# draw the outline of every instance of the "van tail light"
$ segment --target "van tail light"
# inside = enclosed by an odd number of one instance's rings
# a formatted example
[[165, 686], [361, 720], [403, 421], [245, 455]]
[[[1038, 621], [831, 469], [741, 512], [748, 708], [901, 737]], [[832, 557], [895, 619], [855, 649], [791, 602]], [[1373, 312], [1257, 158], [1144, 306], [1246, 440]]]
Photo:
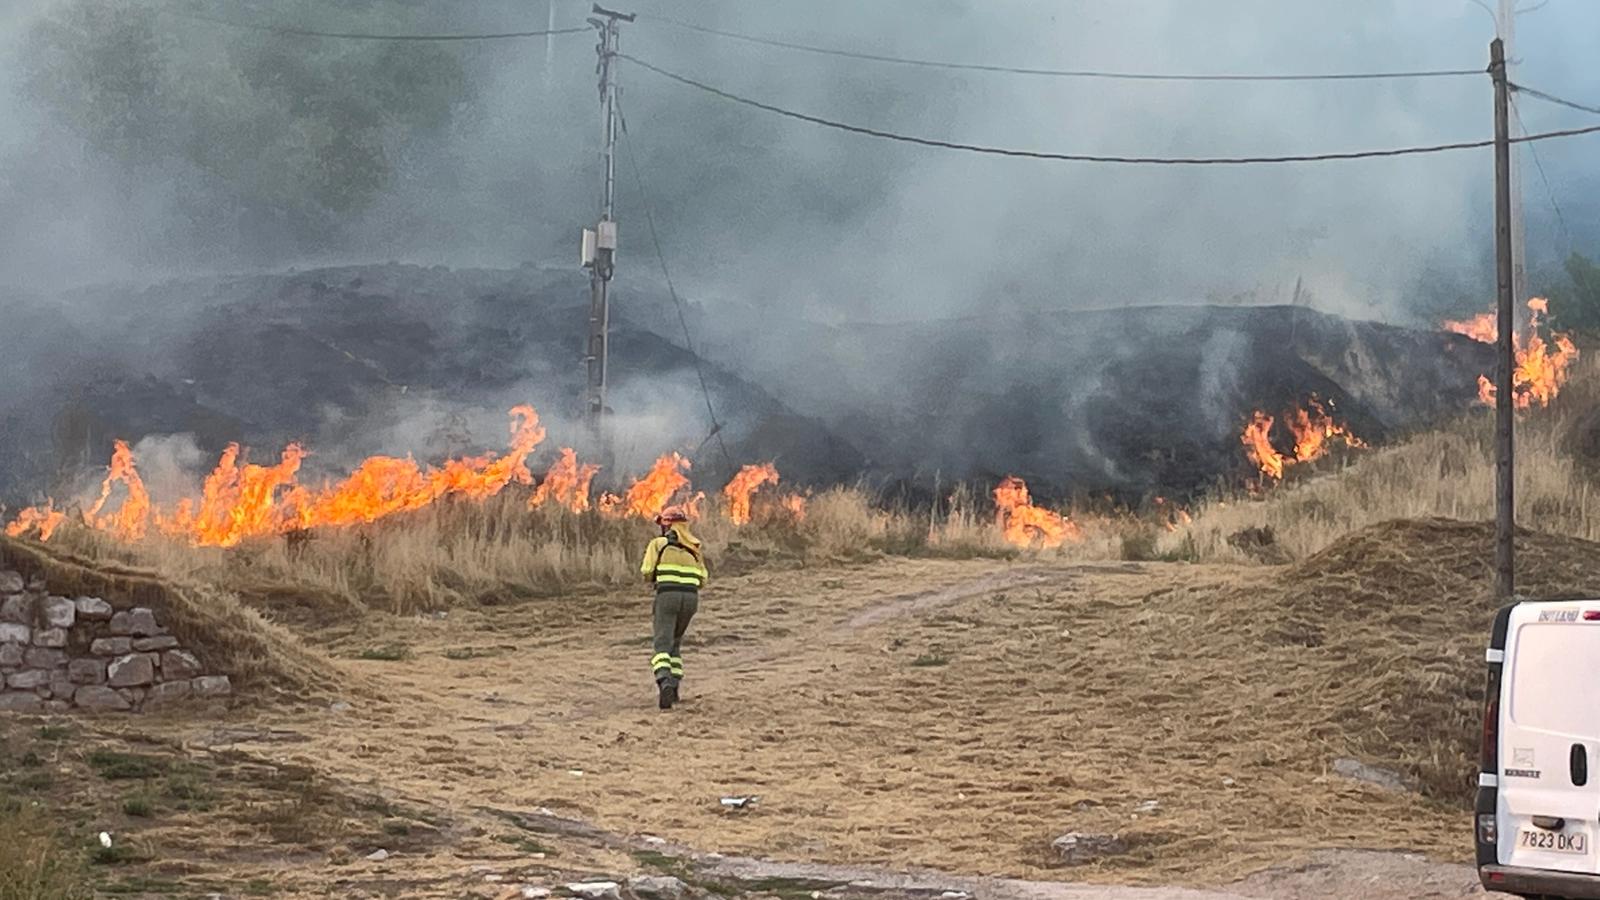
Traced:
[[1478, 814], [1477, 819], [1477, 838], [1479, 843], [1489, 845], [1497, 844], [1498, 838], [1497, 831], [1496, 814]]
[[1600, 610], [1587, 610], [1582, 613], [1582, 619], [1585, 621], [1600, 621]]

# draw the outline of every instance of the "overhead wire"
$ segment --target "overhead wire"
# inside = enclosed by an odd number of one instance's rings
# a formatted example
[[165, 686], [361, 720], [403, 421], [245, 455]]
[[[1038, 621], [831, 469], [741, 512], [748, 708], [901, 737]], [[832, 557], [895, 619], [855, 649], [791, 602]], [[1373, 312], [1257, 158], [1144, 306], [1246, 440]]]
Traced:
[[[1067, 153], [998, 147], [927, 138], [858, 125], [800, 112], [746, 97], [670, 71], [626, 53], [618, 53], [618, 57], [668, 79], [729, 101], [789, 118], [839, 130], [909, 144], [990, 155], [1072, 162], [1146, 165], [1183, 165], [1187, 166], [1273, 164], [1397, 157], [1491, 147], [1495, 139], [1486, 139], [1373, 150], [1282, 155], [1194, 157], [1163, 157]], [[1600, 132], [1600, 126], [1555, 131], [1513, 139], [1513, 144]]]
[[1140, 81], [1204, 82], [1256, 82], [1341, 81], [1454, 77], [1482, 75], [1482, 68], [1399, 71], [1263, 74], [1241, 73], [1160, 73], [1027, 67], [969, 63], [878, 54], [788, 41], [710, 27], [654, 13], [640, 13], [637, 19], [642, 22], [658, 22], [687, 30], [754, 44], [830, 56], [915, 67], [1052, 77]]
[[[1569, 257], [1577, 254], [1577, 245], [1575, 236], [1569, 226], [1565, 215], [1538, 152], [1537, 145], [1530, 143], [1528, 148], [1567, 246]], [[1575, 277], [1586, 294], [1593, 294], [1595, 288], [1589, 282], [1582, 268], [1574, 268]], [[1519, 130], [1526, 132], [1526, 127], [1513, 97], [1510, 108], [1517, 121]]]
[[589, 26], [533, 31], [457, 34], [437, 34], [346, 32], [326, 31], [288, 26], [244, 22], [198, 13], [162, 8], [159, 12], [179, 18], [210, 23], [238, 29], [294, 36], [336, 39], [402, 42], [469, 42], [519, 39], [593, 32]]
[[617, 106], [617, 113], [625, 146], [652, 244], [668, 291], [676, 310], [686, 349], [691, 356], [710, 420], [711, 430], [696, 451], [696, 455], [712, 437], [716, 439], [725, 464], [731, 472], [737, 468], [727, 447], [722, 425], [717, 416], [704, 370], [703, 361], [695, 349], [682, 300], [675, 287], [654, 220], [653, 207], [644, 183], [636, 149], [627, 125], [627, 121], [619, 102]]
[[1600, 115], [1600, 106], [1591, 106], [1566, 99], [1512, 82], [1508, 82], [1508, 86], [1515, 92], [1527, 95], [1556, 105], [1593, 114]]

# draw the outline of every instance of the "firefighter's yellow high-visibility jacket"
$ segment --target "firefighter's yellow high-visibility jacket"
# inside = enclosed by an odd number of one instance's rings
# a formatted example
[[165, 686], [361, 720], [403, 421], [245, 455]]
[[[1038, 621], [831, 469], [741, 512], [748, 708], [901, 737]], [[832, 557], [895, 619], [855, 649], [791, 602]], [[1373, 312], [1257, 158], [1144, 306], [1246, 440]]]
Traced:
[[667, 535], [655, 538], [646, 547], [641, 565], [641, 574], [659, 590], [697, 591], [708, 579], [700, 540], [689, 531], [686, 524], [674, 523]]

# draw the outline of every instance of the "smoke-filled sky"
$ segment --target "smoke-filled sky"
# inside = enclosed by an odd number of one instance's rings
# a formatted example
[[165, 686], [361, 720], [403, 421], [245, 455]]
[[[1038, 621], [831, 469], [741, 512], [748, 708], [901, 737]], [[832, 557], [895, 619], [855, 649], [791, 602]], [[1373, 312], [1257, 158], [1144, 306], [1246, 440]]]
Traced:
[[[462, 31], [544, 28], [543, 0], [278, 2], [0, 0], [0, 283], [45, 289], [90, 282], [359, 260], [509, 266], [522, 262], [575, 263], [577, 230], [596, 215], [600, 131], [591, 36], [515, 41], [465, 45], [365, 44], [267, 36], [150, 11], [184, 9], [245, 21], [339, 30]], [[1424, 278], [1471, 282], [1489, 258], [1492, 160], [1487, 149], [1415, 158], [1240, 169], [1138, 168], [991, 158], [889, 143], [819, 128], [730, 104], [625, 64], [622, 73], [630, 136], [617, 172], [625, 274], [653, 271], [627, 152], [636, 151], [681, 288], [712, 305], [724, 298], [834, 321], [919, 319], [1001, 308], [1064, 308], [1204, 300], [1255, 291], [1257, 301], [1286, 300], [1299, 275], [1324, 309], [1398, 318]], [[1275, 154], [1388, 147], [1488, 137], [1491, 127], [1489, 78], [1337, 83], [1223, 84], [1083, 81], [893, 66], [779, 50], [681, 30], [647, 17], [653, 12], [727, 29], [870, 52], [997, 64], [1175, 72], [1261, 72], [1483, 67], [1492, 19], [1469, 0], [1141, 0], [684, 0], [648, 3], [624, 34], [624, 49], [661, 66], [760, 100], [879, 128], [960, 141], [1068, 152], [1171, 155]], [[1600, 104], [1600, 3], [1553, 0], [1519, 20], [1516, 78], [1554, 93]], [[1539, 154], [1581, 249], [1600, 250], [1600, 137], [1543, 143]], [[1533, 268], [1562, 258], [1570, 247], [1551, 213], [1544, 184], [1530, 166], [1525, 184]], [[1523, 101], [1529, 130], [1587, 124], [1583, 114]], [[552, 0], [557, 26], [582, 24], [588, 2]]]

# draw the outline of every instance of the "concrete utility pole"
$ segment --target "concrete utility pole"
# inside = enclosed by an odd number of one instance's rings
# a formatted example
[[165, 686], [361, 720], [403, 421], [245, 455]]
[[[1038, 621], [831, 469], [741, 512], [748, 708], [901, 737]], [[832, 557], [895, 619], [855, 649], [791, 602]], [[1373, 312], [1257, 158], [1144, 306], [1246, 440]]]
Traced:
[[609, 283], [613, 275], [618, 230], [613, 217], [614, 182], [618, 87], [615, 67], [619, 45], [620, 23], [634, 21], [635, 15], [610, 11], [595, 4], [592, 10], [595, 15], [587, 20], [599, 31], [598, 57], [599, 88], [604, 120], [604, 177], [600, 216], [596, 229], [584, 231], [582, 257], [584, 265], [591, 269], [591, 303], [586, 358], [587, 367], [586, 418], [603, 452], [609, 444], [604, 425], [608, 373]]
[[[1513, 235], [1512, 280], [1514, 302], [1524, 303], [1529, 297], [1524, 255], [1526, 234], [1523, 212], [1522, 181], [1521, 168], [1514, 153], [1510, 161], [1511, 180], [1510, 197], [1511, 230]], [[1498, 36], [1504, 43], [1504, 53], [1509, 65], [1517, 61], [1515, 50], [1516, 0], [1498, 0], [1498, 13], [1497, 18]]]
[[1509, 95], [1504, 44], [1500, 37], [1492, 41], [1490, 71], [1494, 84], [1495, 130], [1495, 186], [1498, 332], [1496, 350], [1496, 552], [1497, 598], [1509, 602], [1515, 591], [1514, 560], [1515, 495], [1513, 441], [1514, 417], [1513, 376], [1515, 365], [1513, 346], [1515, 318], [1511, 172], [1511, 148], [1509, 130]]
[[[546, 34], [546, 43], [544, 59], [544, 69], [543, 76], [547, 91], [551, 85], [553, 74], [554, 34]], [[547, 0], [547, 32], [554, 32], [555, 30], [557, 0]]]

